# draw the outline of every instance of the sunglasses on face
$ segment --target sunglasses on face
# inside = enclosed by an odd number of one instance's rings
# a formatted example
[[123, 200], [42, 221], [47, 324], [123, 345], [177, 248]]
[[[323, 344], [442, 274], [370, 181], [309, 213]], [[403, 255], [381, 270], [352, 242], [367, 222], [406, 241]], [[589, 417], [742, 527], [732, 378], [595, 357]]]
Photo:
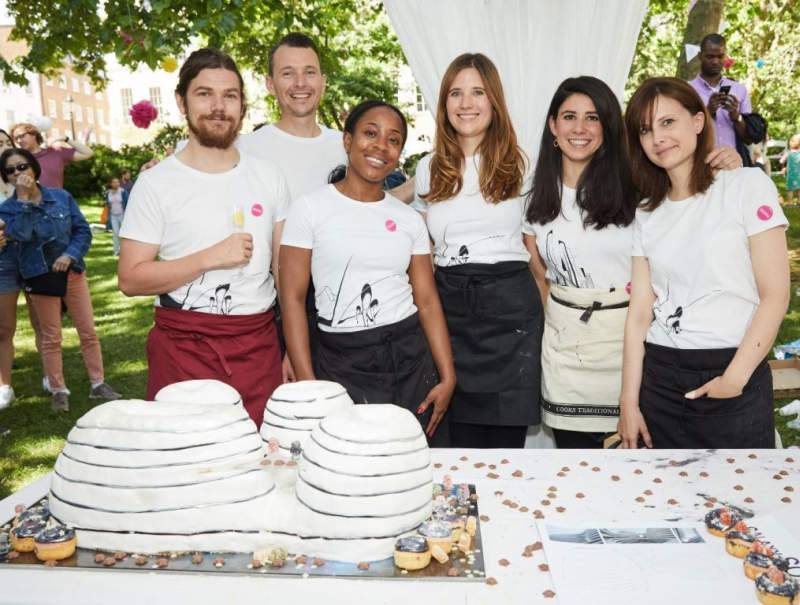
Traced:
[[4, 171], [7, 176], [14, 175], [15, 171], [21, 173], [25, 171], [30, 168], [31, 164], [26, 162], [24, 163], [20, 163], [16, 165], [10, 165], [5, 167]]

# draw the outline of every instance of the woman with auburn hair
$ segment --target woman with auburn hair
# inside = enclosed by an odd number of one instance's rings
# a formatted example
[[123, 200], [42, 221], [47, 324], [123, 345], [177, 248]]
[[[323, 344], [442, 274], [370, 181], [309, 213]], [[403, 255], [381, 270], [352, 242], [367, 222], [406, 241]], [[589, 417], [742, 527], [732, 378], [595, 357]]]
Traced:
[[699, 96], [687, 83], [674, 78], [654, 78], [644, 82], [630, 100], [625, 117], [635, 185], [648, 198], [637, 211], [633, 231], [631, 301], [626, 322], [619, 428], [624, 445], [666, 448], [774, 448], [774, 415], [771, 373], [765, 359], [787, 308], [789, 296], [789, 268], [784, 230], [787, 225], [773, 182], [758, 168], [745, 168], [715, 174], [703, 160], [715, 141], [711, 119]]
[[434, 247], [435, 276], [452, 344], [457, 383], [450, 408], [451, 439], [453, 447], [524, 447], [527, 426], [539, 424], [539, 361], [542, 326], [542, 310], [536, 286], [528, 266], [530, 256], [524, 244], [522, 232], [524, 201], [522, 194], [526, 162], [510, 120], [499, 75], [493, 63], [483, 54], [464, 54], [454, 59], [444, 74], [439, 95], [434, 153], [421, 159], [416, 171], [414, 207], [423, 212]]

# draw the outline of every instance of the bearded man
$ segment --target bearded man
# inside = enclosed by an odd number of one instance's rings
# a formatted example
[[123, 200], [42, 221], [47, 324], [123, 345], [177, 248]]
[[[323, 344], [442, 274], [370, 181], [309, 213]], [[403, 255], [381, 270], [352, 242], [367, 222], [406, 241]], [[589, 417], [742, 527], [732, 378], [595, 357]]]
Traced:
[[130, 198], [121, 232], [119, 287], [128, 296], [155, 295], [155, 323], [147, 340], [148, 374], [147, 398], [152, 400], [160, 388], [175, 381], [213, 377], [237, 388], [252, 419], [260, 425], [266, 401], [281, 379], [281, 360], [272, 308], [276, 298], [277, 254], [290, 195], [281, 171], [271, 161], [250, 155], [234, 146], [246, 109], [243, 81], [234, 61], [219, 50], [208, 48], [193, 52], [181, 68], [175, 94], [179, 108], [186, 118], [190, 134], [188, 144], [174, 155], [141, 174]]

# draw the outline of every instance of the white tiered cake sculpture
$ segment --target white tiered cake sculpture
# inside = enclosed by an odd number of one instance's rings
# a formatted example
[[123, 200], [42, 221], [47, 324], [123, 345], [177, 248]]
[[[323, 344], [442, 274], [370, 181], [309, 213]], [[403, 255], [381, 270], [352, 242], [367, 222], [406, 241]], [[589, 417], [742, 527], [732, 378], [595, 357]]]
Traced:
[[[353, 406], [349, 399], [309, 430], [299, 464], [279, 456], [265, 458], [263, 441], [242, 405], [231, 405], [230, 393], [212, 385], [209, 405], [198, 405], [196, 385], [180, 388], [174, 384], [173, 394], [193, 394], [194, 403], [159, 401], [119, 400], [100, 405], [79, 419], [55, 465], [50, 495], [50, 509], [56, 519], [77, 529], [79, 547], [145, 553], [168, 551], [255, 551], [280, 545], [288, 551], [344, 561], [376, 560], [391, 556], [395, 537], [413, 531], [431, 513], [432, 471], [425, 435], [412, 412], [390, 404]], [[332, 392], [331, 383], [320, 384], [307, 383], [309, 398]], [[295, 396], [305, 383], [294, 383]], [[319, 413], [311, 407], [300, 415]]]
[[353, 406], [353, 402], [344, 387], [337, 383], [328, 381], [302, 381], [280, 385], [270, 397], [265, 408], [260, 434], [265, 443], [273, 438], [277, 440], [281, 451], [285, 456], [289, 456], [292, 444], [297, 441], [302, 448], [312, 430], [316, 427], [320, 420], [336, 412]]

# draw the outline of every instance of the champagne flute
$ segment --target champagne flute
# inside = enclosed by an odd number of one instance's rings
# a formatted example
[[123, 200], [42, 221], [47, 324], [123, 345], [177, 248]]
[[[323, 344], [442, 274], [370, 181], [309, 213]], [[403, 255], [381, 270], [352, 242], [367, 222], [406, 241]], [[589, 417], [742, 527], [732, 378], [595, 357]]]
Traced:
[[[231, 230], [232, 233], [240, 233], [244, 232], [245, 220], [245, 215], [244, 204], [240, 202], [235, 202], [230, 206]], [[235, 269], [234, 274], [237, 277], [243, 277], [243, 269], [241, 265]]]

